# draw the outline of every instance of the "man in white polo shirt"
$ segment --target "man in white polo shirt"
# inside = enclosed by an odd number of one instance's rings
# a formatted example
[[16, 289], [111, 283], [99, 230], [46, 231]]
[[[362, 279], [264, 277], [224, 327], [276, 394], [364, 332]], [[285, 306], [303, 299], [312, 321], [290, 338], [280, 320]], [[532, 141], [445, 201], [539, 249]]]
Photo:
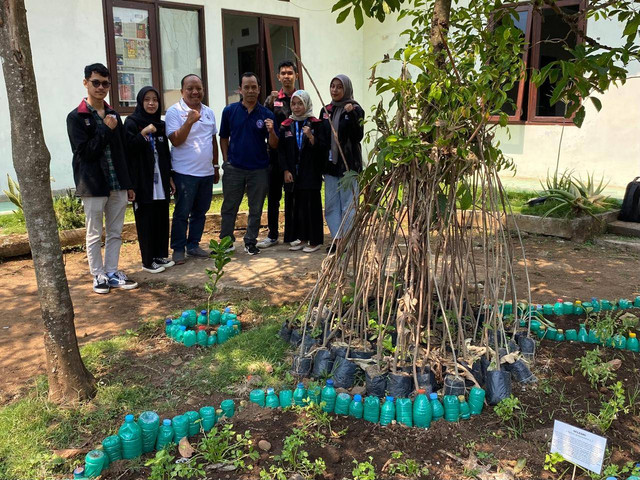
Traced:
[[185, 254], [194, 257], [209, 258], [209, 252], [202, 249], [199, 245], [204, 228], [206, 214], [211, 204], [213, 184], [219, 182], [218, 146], [216, 137], [217, 129], [214, 112], [201, 102], [204, 96], [202, 80], [196, 74], [189, 74], [182, 79], [181, 84], [182, 99], [167, 110], [165, 118], [167, 136], [172, 144], [172, 182], [175, 186], [175, 204], [171, 232], [171, 247], [173, 251], [173, 259], [177, 265], [185, 262]]

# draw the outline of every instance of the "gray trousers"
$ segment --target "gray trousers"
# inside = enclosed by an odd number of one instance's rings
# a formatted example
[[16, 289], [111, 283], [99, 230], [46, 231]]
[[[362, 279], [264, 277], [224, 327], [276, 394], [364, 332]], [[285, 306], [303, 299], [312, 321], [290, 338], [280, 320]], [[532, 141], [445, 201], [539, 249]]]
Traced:
[[[100, 274], [113, 273], [117, 271], [122, 240], [121, 236], [127, 203], [127, 190], [111, 191], [109, 197], [82, 197], [86, 220], [86, 251], [91, 274], [95, 276]], [[101, 241], [103, 226], [103, 218], [105, 231], [105, 254], [103, 263], [101, 249]]]
[[247, 230], [244, 239], [245, 245], [255, 245], [259, 231], [264, 202], [268, 191], [268, 168], [256, 170], [246, 170], [235, 167], [226, 162], [222, 166], [224, 175], [222, 176], [223, 202], [221, 209], [221, 226], [220, 239], [229, 236], [235, 241], [234, 232], [237, 213], [246, 190], [248, 199], [249, 211]]

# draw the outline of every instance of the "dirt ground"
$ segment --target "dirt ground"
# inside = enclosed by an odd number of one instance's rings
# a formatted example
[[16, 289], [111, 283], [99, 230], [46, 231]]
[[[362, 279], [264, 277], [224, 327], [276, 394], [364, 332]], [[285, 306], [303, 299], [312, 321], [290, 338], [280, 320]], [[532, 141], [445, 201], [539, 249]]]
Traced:
[[[202, 286], [207, 277], [203, 271], [209, 260], [189, 259], [186, 264], [174, 267], [161, 274], [155, 275], [142, 272], [137, 243], [125, 243], [122, 250], [120, 267], [141, 284], [139, 289], [131, 291], [114, 291], [107, 295], [97, 295], [92, 292], [85, 251], [65, 253], [67, 275], [75, 309], [77, 334], [80, 344], [111, 337], [137, 325], [141, 319], [166, 315], [187, 308], [192, 308], [206, 298]], [[587, 244], [577, 244], [547, 237], [529, 236], [524, 239], [533, 302], [553, 302], [559, 297], [569, 299], [634, 297], [640, 290], [640, 272], [637, 255], [620, 250]], [[0, 375], [4, 380], [0, 388], [0, 402], [8, 401], [35, 376], [45, 371], [41, 324], [35, 276], [30, 258], [21, 258], [0, 263], [0, 277], [3, 288], [0, 293]], [[236, 242], [237, 251], [221, 282], [223, 299], [262, 299], [277, 304], [302, 300], [314, 283], [324, 255], [324, 249], [311, 254], [290, 251], [282, 244], [263, 251], [259, 256], [251, 257], [241, 251], [242, 242]], [[524, 298], [527, 287], [522, 258], [516, 270], [518, 290]]]

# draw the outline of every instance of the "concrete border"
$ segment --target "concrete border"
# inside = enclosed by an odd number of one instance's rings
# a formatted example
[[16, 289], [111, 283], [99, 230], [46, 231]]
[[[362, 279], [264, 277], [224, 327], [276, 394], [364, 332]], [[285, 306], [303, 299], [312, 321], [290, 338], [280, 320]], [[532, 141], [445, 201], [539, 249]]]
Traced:
[[613, 211], [597, 214], [593, 217], [587, 216], [574, 219], [566, 219], [517, 214], [511, 214], [507, 215], [508, 230], [515, 231], [515, 223], [521, 232], [557, 237], [577, 242], [583, 242], [606, 232], [608, 223], [617, 220], [619, 210], [613, 210]]

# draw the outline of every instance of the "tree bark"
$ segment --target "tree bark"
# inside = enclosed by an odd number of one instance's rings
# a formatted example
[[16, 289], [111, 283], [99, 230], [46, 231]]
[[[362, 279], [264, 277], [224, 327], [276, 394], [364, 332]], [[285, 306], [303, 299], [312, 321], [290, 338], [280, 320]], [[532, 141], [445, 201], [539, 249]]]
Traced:
[[446, 52], [444, 51], [445, 47], [445, 40], [448, 34], [451, 8], [451, 0], [436, 0], [434, 4], [433, 15], [431, 25], [430, 44], [436, 56], [436, 63], [439, 68], [443, 68], [445, 63]]
[[49, 386], [49, 398], [56, 403], [72, 403], [90, 398], [95, 392], [95, 379], [84, 365], [79, 352], [74, 323], [74, 313], [64, 266], [53, 205], [50, 183], [50, 154], [45, 144], [42, 127], [24, 0], [0, 0], [0, 54], [8, 99], [11, 129], [13, 163], [22, 192], [24, 213], [31, 247], [45, 332], [44, 338]]

